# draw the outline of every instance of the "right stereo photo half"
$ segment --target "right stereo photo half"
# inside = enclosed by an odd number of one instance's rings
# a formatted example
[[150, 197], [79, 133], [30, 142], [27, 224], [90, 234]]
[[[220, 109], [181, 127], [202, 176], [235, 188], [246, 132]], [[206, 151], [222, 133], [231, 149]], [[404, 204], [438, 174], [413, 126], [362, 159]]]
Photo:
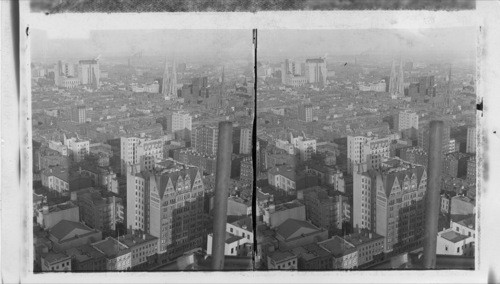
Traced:
[[476, 211], [476, 26], [454, 28], [413, 29], [258, 30], [257, 63], [257, 120], [256, 175], [257, 215], [255, 268], [262, 270], [374, 270], [401, 269], [475, 269]]

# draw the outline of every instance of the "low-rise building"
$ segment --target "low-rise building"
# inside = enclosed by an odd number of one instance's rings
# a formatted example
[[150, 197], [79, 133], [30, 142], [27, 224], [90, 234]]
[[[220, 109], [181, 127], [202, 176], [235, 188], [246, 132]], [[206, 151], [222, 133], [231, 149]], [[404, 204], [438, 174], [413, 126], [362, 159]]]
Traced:
[[133, 233], [118, 237], [118, 241], [128, 247], [131, 253], [131, 267], [134, 268], [145, 267], [149, 264], [152, 264], [156, 262], [155, 256], [158, 251], [158, 238], [148, 234], [135, 232]]
[[248, 216], [252, 214], [252, 206], [251, 201], [246, 201], [240, 197], [232, 196], [228, 198], [227, 211], [227, 215], [240, 216]]
[[273, 252], [267, 256], [267, 268], [270, 270], [297, 270], [298, 266], [298, 260], [296, 255], [289, 251], [279, 251], [279, 250]]
[[68, 220], [63, 220], [54, 226], [49, 230], [49, 240], [52, 242], [54, 251], [62, 251], [68, 249], [72, 247], [76, 247], [85, 244], [91, 243], [102, 240], [102, 232], [92, 229], [85, 225], [79, 222], [67, 221]]
[[475, 214], [475, 204], [474, 200], [470, 199], [471, 198], [464, 196], [458, 195], [453, 197], [452, 196], [450, 203], [450, 213], [452, 217], [457, 216], [465, 216]]
[[67, 249], [64, 253], [70, 257], [71, 257], [71, 271], [80, 271], [84, 272], [101, 271], [106, 271], [106, 260], [103, 253], [102, 253], [93, 247], [89, 244], [85, 244], [80, 246]]
[[382, 236], [367, 230], [362, 230], [361, 232], [352, 234], [344, 237], [344, 240], [353, 245], [358, 252], [358, 267], [362, 267], [366, 265], [372, 264], [378, 260], [379, 262], [382, 258], [382, 255], [384, 251], [384, 244], [385, 238]]
[[69, 200], [68, 202], [63, 203], [51, 206], [46, 205], [39, 209], [37, 213], [37, 222], [42, 228], [46, 229], [50, 229], [61, 221], [64, 220], [76, 222], [79, 222], [79, 207]]
[[298, 270], [328, 270], [332, 265], [332, 258], [330, 253], [316, 243], [313, 243], [302, 246], [294, 248], [290, 251], [298, 257]]
[[[251, 256], [253, 253], [253, 226], [251, 217], [247, 217], [240, 219], [226, 225], [225, 245], [224, 254], [231, 256]], [[212, 248], [213, 234], [209, 234], [207, 238], [207, 254], [210, 255], [212, 254]]]
[[474, 238], [471, 236], [463, 235], [450, 228], [438, 233], [436, 249], [436, 254], [441, 255], [474, 256]]
[[294, 219], [304, 221], [306, 220], [306, 210], [304, 204], [303, 204], [296, 200], [293, 201], [276, 205], [272, 204], [264, 210], [263, 222], [271, 228], [277, 227], [287, 220], [290, 219]]
[[355, 246], [346, 241], [339, 236], [335, 236], [329, 239], [318, 243], [318, 245], [322, 247], [328, 251], [332, 256], [332, 267], [329, 269], [354, 269], [358, 267], [358, 252]]
[[41, 265], [42, 271], [46, 272], [53, 271], [57, 271], [62, 272], [67, 271], [71, 271], [71, 257], [63, 253], [49, 252], [48, 253], [42, 256], [41, 259]]
[[278, 241], [280, 250], [285, 250], [292, 249], [296, 247], [318, 242], [328, 239], [328, 231], [324, 229], [317, 227], [310, 223], [306, 221], [299, 220], [293, 219], [288, 219], [276, 228], [276, 234], [275, 236]]
[[121, 271], [130, 270], [132, 267], [132, 254], [130, 249], [125, 245], [121, 243], [117, 240], [113, 238], [109, 237], [107, 239], [92, 244], [92, 246], [102, 253], [103, 253], [106, 259], [106, 271]]
[[268, 171], [268, 180], [269, 184], [275, 188], [284, 192], [289, 195], [296, 195], [296, 191], [304, 188], [314, 186], [318, 184], [318, 180], [317, 176], [308, 174], [305, 172], [298, 172], [292, 168], [286, 165], [278, 166], [273, 168]]

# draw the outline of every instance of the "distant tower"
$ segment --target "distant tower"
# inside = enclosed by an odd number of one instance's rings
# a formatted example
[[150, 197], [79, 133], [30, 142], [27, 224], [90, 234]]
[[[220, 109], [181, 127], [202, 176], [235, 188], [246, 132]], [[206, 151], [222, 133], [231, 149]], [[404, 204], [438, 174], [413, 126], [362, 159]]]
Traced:
[[449, 69], [447, 90], [445, 95], [444, 102], [445, 107], [449, 107], [451, 104], [452, 88], [451, 81], [452, 73], [451, 69], [451, 65], [450, 65]]
[[220, 95], [222, 96], [224, 94], [225, 80], [225, 66], [222, 66], [221, 82]]
[[171, 97], [176, 98], [177, 98], [177, 78], [176, 63], [175, 58], [172, 63], [172, 71], [170, 85], [170, 93]]
[[169, 73], [169, 68], [167, 59], [165, 56], [165, 67], [162, 80], [162, 93], [166, 101], [177, 97], [177, 79], [175, 59], [173, 62], [172, 70], [172, 74]]
[[404, 96], [404, 75], [403, 66], [403, 62], [401, 59], [399, 69], [400, 70], [396, 71], [396, 64], [394, 60], [392, 64], [390, 79], [389, 84], [389, 94], [390, 92], [392, 98], [396, 98]]

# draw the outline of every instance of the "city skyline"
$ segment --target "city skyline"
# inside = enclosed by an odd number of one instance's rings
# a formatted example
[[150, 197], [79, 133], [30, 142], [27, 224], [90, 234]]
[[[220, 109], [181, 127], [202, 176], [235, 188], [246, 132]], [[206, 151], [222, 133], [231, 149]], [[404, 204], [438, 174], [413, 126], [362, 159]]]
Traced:
[[159, 56], [184, 60], [188, 58], [192, 61], [216, 61], [242, 59], [251, 60], [253, 51], [252, 44], [252, 30], [173, 30], [94, 30], [75, 38], [69, 38], [62, 35], [53, 36], [45, 30], [33, 29], [32, 34], [32, 41], [39, 43], [32, 46], [32, 60], [49, 59], [73, 59], [85, 57], [96, 57], [100, 55], [104, 57], [125, 57], [140, 53], [144, 56]]
[[[226, 33], [205, 30], [119, 31], [93, 31], [87, 39], [48, 39], [38, 32], [33, 40], [41, 39], [32, 56], [32, 107], [34, 163], [33, 174], [36, 245], [35, 271], [84, 271], [92, 262], [93, 271], [164, 270], [350, 270], [393, 268], [394, 259], [407, 258], [403, 268], [472, 268], [476, 245], [475, 232], [476, 193], [475, 85], [474, 68], [455, 59], [471, 52], [470, 43], [449, 51], [446, 59], [438, 55], [465, 36], [473, 42], [472, 29], [460, 36], [451, 35], [448, 29], [417, 31], [357, 30], [353, 35], [344, 30], [301, 30], [265, 31], [236, 30]], [[425, 259], [446, 260], [432, 267], [417, 258], [422, 251]], [[35, 60], [36, 55], [63, 50], [55, 57]], [[468, 261], [459, 264], [447, 261], [448, 256], [458, 256]], [[81, 255], [92, 250], [91, 260], [82, 260]], [[442, 128], [442, 135], [436, 139], [431, 133]], [[251, 35], [257, 35], [257, 53]], [[436, 236], [426, 238], [426, 229]], [[437, 249], [426, 249], [434, 241]], [[352, 64], [335, 62], [339, 58]]]
[[475, 43], [477, 28], [473, 27], [459, 27], [455, 28], [417, 29], [346, 29], [324, 30], [320, 29], [306, 30], [259, 30], [259, 43], [258, 48], [259, 56], [265, 60], [276, 59], [283, 59], [287, 57], [296, 58], [304, 58], [308, 56], [317, 57], [327, 55], [335, 58], [335, 61], [342, 61], [341, 57], [370, 56], [379, 57], [383, 59], [397, 59], [402, 58], [412, 60], [432, 61], [441, 57], [448, 59], [465, 59], [475, 61], [476, 48]]

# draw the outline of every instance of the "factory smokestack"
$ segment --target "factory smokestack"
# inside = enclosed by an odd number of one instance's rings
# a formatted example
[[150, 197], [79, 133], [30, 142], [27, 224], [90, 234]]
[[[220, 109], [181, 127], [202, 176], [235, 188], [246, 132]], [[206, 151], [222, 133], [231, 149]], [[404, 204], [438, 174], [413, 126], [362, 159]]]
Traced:
[[213, 254], [212, 267], [213, 270], [223, 270], [225, 256], [224, 254], [227, 218], [227, 203], [229, 192], [229, 185], [231, 166], [232, 142], [232, 122], [228, 121], [224, 121], [219, 123], [217, 156], [214, 207], [214, 229], [212, 245], [212, 256]]
[[440, 196], [442, 169], [443, 153], [443, 121], [433, 121], [430, 123], [429, 144], [429, 152], [428, 167], [427, 171], [428, 175], [428, 185], [426, 193], [425, 207], [425, 224], [424, 247], [423, 265], [425, 269], [434, 269], [436, 265], [436, 251], [438, 228], [438, 220], [440, 209]]

